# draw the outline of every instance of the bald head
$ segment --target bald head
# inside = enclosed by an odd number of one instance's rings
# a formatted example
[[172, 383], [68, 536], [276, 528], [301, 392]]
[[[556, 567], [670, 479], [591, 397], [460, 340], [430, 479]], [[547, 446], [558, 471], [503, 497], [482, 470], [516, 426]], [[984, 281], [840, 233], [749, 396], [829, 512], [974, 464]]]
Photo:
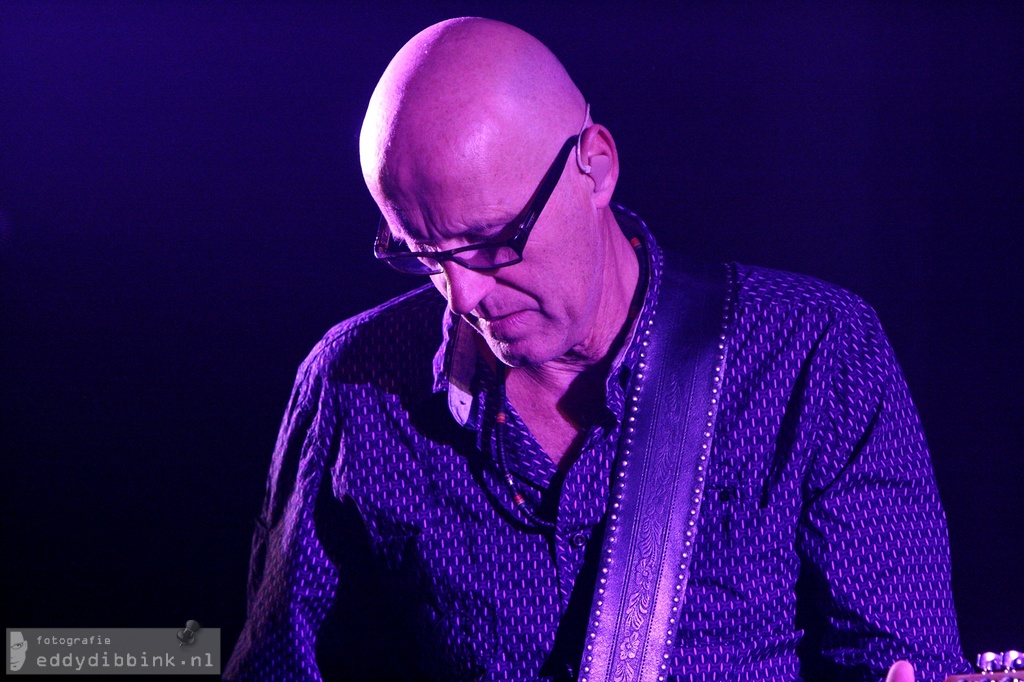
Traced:
[[[585, 100], [556, 57], [534, 37], [508, 24], [479, 18], [459, 18], [436, 24], [416, 35], [394, 57], [372, 95], [360, 137], [360, 157], [364, 177], [372, 194], [396, 227], [403, 222], [394, 207], [413, 198], [409, 194], [438, 192], [438, 186], [488, 177], [492, 186], [513, 187], [530, 177], [536, 183], [537, 171], [551, 162], [551, 155], [566, 138], [578, 131], [584, 120]], [[486, 207], [498, 197], [478, 196], [479, 206]]]
[[[393, 235], [410, 250], [424, 254], [445, 252], [431, 278], [454, 312], [481, 333], [494, 355], [512, 368], [565, 362], [576, 368], [597, 362], [609, 350], [625, 319], [638, 272], [634, 251], [618, 226], [610, 204], [618, 173], [616, 149], [609, 130], [588, 120], [586, 102], [555, 56], [534, 37], [505, 23], [465, 17], [436, 24], [413, 37], [392, 60], [373, 93], [360, 136], [360, 156], [365, 180]], [[518, 256], [492, 268], [471, 266], [448, 251], [464, 247], [485, 259], [498, 252], [489, 249], [517, 249]]]

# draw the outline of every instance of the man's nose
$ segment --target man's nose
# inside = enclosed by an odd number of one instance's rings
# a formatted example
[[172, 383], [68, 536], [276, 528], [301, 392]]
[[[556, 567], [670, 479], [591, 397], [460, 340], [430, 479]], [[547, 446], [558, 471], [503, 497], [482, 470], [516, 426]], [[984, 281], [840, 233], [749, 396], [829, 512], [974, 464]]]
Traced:
[[477, 307], [482, 299], [488, 294], [495, 284], [495, 280], [493, 276], [469, 269], [452, 262], [447, 262], [442, 264], [446, 294], [451, 310], [458, 315], [464, 315], [472, 313]]

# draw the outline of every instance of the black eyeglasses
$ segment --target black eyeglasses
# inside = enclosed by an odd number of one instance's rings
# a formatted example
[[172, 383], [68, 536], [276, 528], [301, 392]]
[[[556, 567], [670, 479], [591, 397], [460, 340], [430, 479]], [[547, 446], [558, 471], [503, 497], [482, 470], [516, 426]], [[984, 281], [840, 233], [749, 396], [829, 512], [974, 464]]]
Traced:
[[515, 230], [508, 240], [473, 244], [445, 251], [410, 251], [403, 241], [393, 239], [388, 224], [382, 216], [374, 246], [374, 256], [401, 272], [417, 275], [430, 275], [442, 273], [441, 263], [451, 261], [473, 271], [492, 270], [522, 262], [525, 245], [535, 223], [560, 180], [566, 157], [577, 144], [580, 135], [574, 135], [566, 141], [532, 197], [520, 214], [502, 229], [503, 233]]

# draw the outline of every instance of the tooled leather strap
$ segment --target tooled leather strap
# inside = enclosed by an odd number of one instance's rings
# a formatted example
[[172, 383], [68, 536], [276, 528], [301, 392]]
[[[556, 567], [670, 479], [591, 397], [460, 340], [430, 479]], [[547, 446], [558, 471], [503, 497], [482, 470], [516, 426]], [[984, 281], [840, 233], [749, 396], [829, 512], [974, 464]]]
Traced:
[[726, 333], [729, 317], [728, 291], [731, 269], [727, 266], [692, 266], [673, 253], [665, 253], [662, 279], [650, 328], [641, 332], [645, 341], [633, 391], [628, 399], [624, 431], [615, 466], [600, 565], [580, 670], [579, 682], [622, 682], [663, 680], [678, 628], [677, 616], [688, 579], [697, 518], [700, 508], [726, 356]]

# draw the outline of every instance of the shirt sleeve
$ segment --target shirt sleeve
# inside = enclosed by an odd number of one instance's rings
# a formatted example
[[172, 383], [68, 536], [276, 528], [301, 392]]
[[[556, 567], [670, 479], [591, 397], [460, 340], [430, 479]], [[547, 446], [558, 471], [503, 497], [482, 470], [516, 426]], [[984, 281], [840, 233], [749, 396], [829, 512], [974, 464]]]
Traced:
[[225, 679], [252, 680], [321, 680], [315, 652], [316, 634], [333, 600], [339, 577], [317, 536], [314, 515], [330, 445], [334, 435], [331, 421], [323, 407], [322, 382], [310, 376], [307, 366], [300, 371], [280, 430], [271, 465], [264, 505], [253, 539], [248, 590], [247, 621], [225, 672]]
[[795, 544], [802, 563], [802, 580], [809, 588], [800, 598], [812, 602], [806, 636], [816, 638], [821, 659], [811, 665], [805, 679], [854, 680], [882, 680], [893, 661], [906, 658], [915, 666], [918, 681], [944, 680], [947, 675], [969, 669], [961, 654], [950, 584], [950, 563], [946, 525], [923, 432], [902, 374], [874, 312], [859, 300], [860, 308], [836, 318], [821, 340], [808, 378], [807, 401], [816, 418], [813, 457], [803, 483], [804, 506]]

